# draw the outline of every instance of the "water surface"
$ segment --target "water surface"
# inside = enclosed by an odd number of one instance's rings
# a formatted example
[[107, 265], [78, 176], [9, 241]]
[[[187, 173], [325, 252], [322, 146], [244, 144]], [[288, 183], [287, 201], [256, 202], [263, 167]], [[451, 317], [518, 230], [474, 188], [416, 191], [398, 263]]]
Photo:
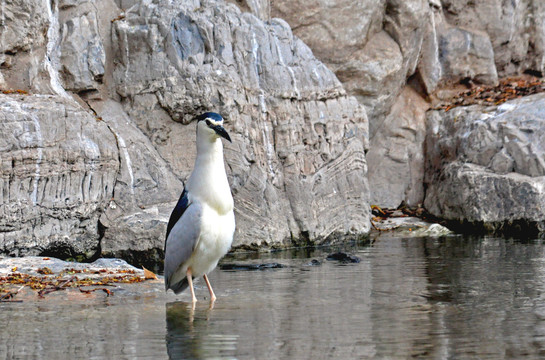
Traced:
[[120, 290], [113, 297], [95, 296], [89, 299], [30, 301], [0, 305], [0, 358], [19, 359], [134, 359], [266, 358], [317, 359], [341, 358], [346, 359], [537, 359], [545, 357], [545, 247], [543, 242], [454, 236], [443, 238], [383, 238], [364, 246], [346, 246], [343, 250], [359, 257], [361, 262], [346, 264], [325, 260], [326, 255], [339, 249], [328, 248], [282, 252], [242, 258], [228, 257], [223, 263], [281, 263], [284, 268], [250, 271], [215, 270], [210, 277], [218, 299], [213, 308], [209, 308], [208, 293], [203, 282], [198, 283], [196, 290], [199, 300], [194, 311], [188, 303], [189, 295], [176, 296], [171, 293], [165, 295], [161, 284], [148, 284], [141, 294]]

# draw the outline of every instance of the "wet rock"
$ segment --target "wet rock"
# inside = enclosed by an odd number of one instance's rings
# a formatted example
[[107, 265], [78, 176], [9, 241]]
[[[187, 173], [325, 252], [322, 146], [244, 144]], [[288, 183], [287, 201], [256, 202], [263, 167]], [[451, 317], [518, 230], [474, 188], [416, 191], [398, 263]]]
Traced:
[[373, 226], [374, 230], [371, 233], [371, 238], [376, 239], [382, 236], [408, 237], [412, 238], [417, 237], [426, 237], [424, 236], [437, 237], [452, 234], [453, 232], [443, 225], [426, 221], [415, 217], [388, 217], [390, 218], [383, 219], [379, 221], [373, 220]]
[[433, 215], [446, 219], [490, 230], [545, 231], [545, 191], [543, 184], [545, 177], [544, 149], [542, 145], [545, 141], [545, 95], [538, 94], [492, 107], [474, 106], [455, 108], [448, 112], [440, 111], [429, 112], [427, 120], [428, 133], [426, 139], [427, 158], [426, 163], [426, 180], [427, 191], [424, 205]]
[[271, 263], [251, 264], [247, 264], [227, 263], [223, 263], [219, 265], [220, 270], [233, 271], [249, 271], [264, 270], [282, 268], [286, 267], [285, 265], [278, 263]]
[[162, 279], [149, 280], [144, 270], [133, 267], [123, 260], [117, 259], [100, 259], [92, 263], [84, 263], [65, 261], [51, 257], [30, 257], [0, 258], [0, 302], [52, 302], [56, 305], [72, 304], [77, 301], [83, 303], [116, 295], [123, 297], [131, 295], [143, 295], [160, 296], [164, 294], [164, 285]]
[[104, 270], [118, 272], [124, 270], [134, 271], [136, 274], [143, 275], [143, 270], [136, 268], [125, 261], [121, 259], [109, 258], [102, 258], [90, 263], [85, 263], [66, 261], [57, 258], [49, 257], [25, 256], [27, 257], [10, 257], [0, 258], [0, 274], [7, 274], [15, 272], [33, 275], [39, 275], [42, 269], [42, 274], [45, 267], [51, 271], [49, 275], [59, 275], [62, 271], [75, 270], [82, 271], [81, 276], [85, 276], [96, 277], [96, 273]]
[[342, 252], [336, 252], [338, 253], [333, 253], [328, 255], [325, 259], [332, 261], [338, 261], [342, 263], [358, 263], [362, 260], [360, 258], [354, 255], [349, 254]]
[[320, 266], [322, 264], [319, 260], [315, 259], [312, 259], [311, 261], [305, 264], [305, 266]]
[[113, 195], [119, 164], [117, 143], [114, 135], [105, 123], [92, 116], [75, 102], [59, 96], [29, 95], [0, 95], [0, 156], [1, 160], [0, 175], [0, 252], [15, 255], [32, 255], [54, 253], [67, 257], [77, 254], [91, 256], [98, 251], [100, 236], [97, 225], [101, 213], [108, 204]]

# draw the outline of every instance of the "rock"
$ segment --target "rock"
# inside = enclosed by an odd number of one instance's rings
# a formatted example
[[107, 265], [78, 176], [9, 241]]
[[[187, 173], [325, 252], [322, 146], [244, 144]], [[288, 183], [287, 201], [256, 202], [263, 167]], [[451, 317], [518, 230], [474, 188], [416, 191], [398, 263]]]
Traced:
[[277, 1], [269, 1], [272, 16], [281, 18], [288, 22], [297, 36], [312, 49], [315, 55], [329, 66], [342, 65], [347, 61], [354, 59], [353, 53], [363, 48], [367, 42], [373, 35], [381, 30], [384, 17], [385, 0], [368, 0], [360, 2], [355, 2], [348, 0], [333, 2], [322, 0], [305, 1], [301, 0], [293, 1], [279, 0]]
[[490, 40], [487, 36], [457, 28], [444, 29], [439, 35], [439, 51], [442, 68], [443, 78], [445, 82], [455, 83], [460, 82], [466, 79], [471, 79], [481, 84], [494, 85], [498, 84], [498, 79], [494, 59], [494, 54]]
[[351, 58], [344, 63], [336, 66], [336, 74], [343, 83], [348, 93], [355, 96], [366, 108], [369, 118], [373, 119], [370, 123], [370, 134], [374, 133], [382, 120], [388, 113], [401, 89], [401, 85], [405, 82], [406, 69], [403, 68], [403, 56], [398, 45], [384, 30], [371, 37], [363, 49], [354, 52]]
[[[368, 193], [365, 154], [368, 148], [367, 120], [364, 108], [345, 92], [335, 75], [316, 59], [308, 47], [293, 35], [285, 21], [276, 18], [267, 24], [220, 1], [199, 2], [165, 1], [156, 4], [138, 0], [104, 1], [67, 0], [31, 4], [21, 0], [4, 4], [0, 26], [10, 31], [0, 32], [1, 88], [57, 95], [51, 98], [36, 96], [28, 98], [44, 100], [43, 110], [37, 115], [42, 130], [51, 126], [48, 116], [63, 118], [61, 103], [80, 118], [72, 124], [92, 133], [98, 148], [109, 149], [98, 163], [105, 183], [92, 181], [92, 198], [81, 199], [77, 182], [57, 185], [66, 197], [79, 200], [76, 204], [60, 205], [52, 194], [41, 198], [39, 185], [36, 203], [51, 196], [52, 204], [44, 202], [38, 207], [22, 202], [15, 207], [4, 197], [0, 205], [10, 217], [4, 219], [6, 231], [2, 232], [1, 251], [16, 254], [36, 254], [56, 250], [59, 256], [96, 255], [122, 256], [138, 262], [161, 258], [166, 222], [193, 165], [195, 150], [195, 124], [190, 120], [205, 109], [223, 113], [234, 141], [225, 148], [229, 176], [235, 196], [238, 228], [235, 246], [250, 248], [335, 241], [346, 235], [365, 234], [369, 229]], [[4, 175], [22, 182], [20, 199], [34, 197], [33, 183], [48, 179], [49, 174], [42, 169], [40, 175]], [[51, 170], [59, 169], [63, 160], [73, 158], [87, 166], [78, 147], [66, 146]], [[24, 218], [15, 230], [9, 219], [17, 215], [12, 210], [29, 213], [32, 220]], [[82, 170], [71, 163], [61, 169], [74, 177], [82, 176]], [[10, 233], [14, 230], [28, 233], [16, 242]], [[16, 155], [8, 145], [4, 150], [7, 160]], [[16, 114], [17, 121], [30, 121], [24, 115]], [[59, 127], [67, 126], [71, 115]], [[67, 136], [76, 137], [71, 128]], [[36, 153], [29, 162], [36, 163]]]
[[25, 274], [36, 275], [40, 274], [40, 269], [46, 268], [50, 270], [52, 275], [59, 275], [61, 272], [69, 270], [83, 271], [79, 277], [96, 277], [96, 272], [106, 271], [112, 271], [119, 272], [125, 270], [129, 270], [139, 275], [143, 275], [144, 271], [133, 266], [121, 259], [109, 258], [102, 258], [90, 263], [85, 263], [66, 261], [57, 258], [49, 257], [26, 256], [24, 257], [7, 257], [3, 259], [0, 258], [0, 274], [7, 274], [15, 272]]
[[266, 22], [271, 20], [271, 1], [267, 0], [228, 0], [226, 1], [234, 4], [238, 6], [242, 11], [251, 13], [257, 17], [261, 20]]
[[374, 230], [371, 232], [370, 237], [374, 240], [378, 239], [381, 237], [402, 237], [406, 238], [423, 237], [437, 237], [452, 234], [454, 233], [446, 227], [440, 224], [428, 222], [416, 217], [412, 217], [391, 217], [381, 221], [373, 221]]
[[170, 167], [157, 151], [148, 137], [140, 131], [117, 102], [109, 101], [91, 101], [93, 108], [108, 126], [117, 139], [119, 150], [120, 167], [115, 186], [115, 193], [104, 210], [100, 218], [100, 225], [103, 230], [103, 236], [101, 240], [101, 252], [103, 256], [116, 257], [122, 257], [138, 263], [147, 263], [153, 259], [157, 261], [162, 258], [162, 253], [164, 246], [164, 238], [169, 217], [183, 189], [183, 184], [172, 172]]
[[227, 263], [223, 263], [219, 265], [220, 270], [237, 271], [247, 271], [264, 270], [282, 268], [286, 267], [285, 265], [278, 263], [271, 263], [251, 264]]
[[[310, 1], [278, 1], [270, 2], [272, 14], [283, 18], [291, 25], [295, 34], [311, 47], [315, 55], [331, 68], [342, 82], [349, 95], [353, 95], [365, 106], [370, 122], [371, 130], [380, 123], [389, 111], [407, 76], [414, 72], [423, 36], [417, 29], [420, 25], [424, 2], [417, 0], [399, 4], [395, 1], [371, 0], [357, 3], [351, 2], [331, 4], [320, 0]], [[381, 31], [383, 20], [388, 24], [385, 31]], [[349, 32], [346, 24], [351, 24]], [[413, 38], [409, 33], [416, 34]]]
[[1, 26], [0, 37], [0, 67], [4, 80], [3, 87], [14, 89], [33, 89], [51, 93], [49, 78], [46, 66], [50, 65], [50, 61], [46, 57], [48, 52], [47, 45], [49, 33], [48, 31], [52, 13], [48, 3], [44, 1], [35, 1], [18, 0], [10, 2], [3, 2], [0, 11]]
[[545, 140], [545, 110], [545, 95], [539, 94], [524, 98], [510, 101], [496, 107], [469, 106], [456, 108], [449, 111], [433, 111], [428, 114], [427, 123], [428, 133], [426, 139], [426, 172], [425, 183], [427, 190], [424, 206], [435, 216], [489, 230], [538, 231], [545, 231], [545, 189], [543, 185], [545, 178], [545, 150], [542, 145]]
[[99, 250], [99, 240], [98, 219], [114, 194], [114, 186], [119, 166], [118, 151], [114, 135], [105, 123], [92, 116], [73, 101], [59, 96], [31, 95], [0, 95], [0, 151], [1, 157], [0, 180], [0, 252], [15, 255], [47, 254], [55, 252], [64, 256], [79, 254], [90, 256]]
[[448, 22], [461, 28], [486, 33], [490, 39], [493, 47], [495, 63], [500, 76], [519, 74], [525, 71], [533, 71], [543, 74], [545, 69], [545, 33], [544, 28], [545, 20], [545, 3], [540, 0], [532, 0], [512, 1], [490, 0], [473, 1], [465, 0], [442, 0], [445, 17]]
[[326, 260], [334, 261], [338, 261], [341, 263], [358, 263], [362, 260], [360, 258], [354, 255], [345, 253], [343, 252], [336, 252], [338, 253], [334, 253], [327, 255]]
[[312, 259], [311, 261], [303, 265], [306, 266], [319, 266], [323, 263], [322, 262], [316, 259]]
[[77, 92], [97, 89], [97, 84], [102, 82], [105, 71], [105, 51], [98, 31], [96, 13], [90, 12], [77, 17], [69, 18], [63, 23], [61, 28], [60, 61], [62, 65], [62, 71], [64, 86], [65, 89]]
[[419, 60], [427, 22], [430, 16], [430, 8], [427, 0], [387, 0], [386, 3], [383, 28], [399, 46], [403, 59], [404, 76], [406, 78], [414, 74]]
[[114, 22], [114, 42], [120, 60], [113, 72], [117, 92], [122, 98], [127, 114], [151, 140], [162, 156], [169, 161], [177, 175], [184, 180], [192, 167], [195, 142], [193, 117], [204, 110], [214, 109], [226, 117], [226, 126], [234, 142], [224, 145], [228, 174], [234, 195], [237, 226], [234, 245], [253, 248], [261, 246], [284, 246], [292, 241], [319, 242], [336, 239], [339, 234], [357, 234], [369, 230], [365, 152], [368, 147], [366, 114], [355, 99], [347, 96], [333, 73], [315, 58], [305, 44], [293, 36], [286, 22], [274, 18], [268, 26], [252, 15], [241, 13], [235, 6], [214, 2], [196, 9], [193, 5], [184, 3], [171, 5], [166, 1], [155, 7], [144, 3], [131, 9], [124, 19]]
[[391, 112], [374, 134], [371, 134], [370, 149], [367, 154], [369, 185], [372, 190], [370, 199], [370, 203], [383, 207], [396, 208], [404, 201], [408, 206], [414, 206], [423, 203], [424, 197], [423, 179], [424, 175], [424, 143], [426, 123], [426, 111], [429, 105], [418, 93], [407, 85], [396, 100]]
[[418, 66], [419, 78], [428, 94], [434, 94], [439, 88], [462, 82], [468, 83], [472, 81], [482, 84], [495, 85], [499, 82], [494, 60], [494, 52], [491, 41], [486, 34], [476, 31], [472, 28], [460, 28], [449, 23], [446, 19], [442, 8], [433, 7], [429, 13], [430, 19], [425, 34], [422, 46], [421, 60]]

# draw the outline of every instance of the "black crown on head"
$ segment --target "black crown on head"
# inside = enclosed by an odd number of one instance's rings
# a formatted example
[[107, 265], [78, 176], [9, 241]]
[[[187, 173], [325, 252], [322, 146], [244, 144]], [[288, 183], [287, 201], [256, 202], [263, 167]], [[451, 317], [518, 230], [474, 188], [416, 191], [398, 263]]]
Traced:
[[221, 115], [217, 113], [211, 112], [206, 112], [200, 115], [196, 118], [198, 121], [202, 121], [208, 118], [209, 119], [213, 120], [215, 122], [219, 122], [223, 121], [223, 119]]

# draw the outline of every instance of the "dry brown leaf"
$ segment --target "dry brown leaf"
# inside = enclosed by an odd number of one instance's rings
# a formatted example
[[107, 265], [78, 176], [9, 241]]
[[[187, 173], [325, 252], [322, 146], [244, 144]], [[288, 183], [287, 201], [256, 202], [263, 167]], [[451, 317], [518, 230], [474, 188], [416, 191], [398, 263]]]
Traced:
[[144, 267], [142, 267], [144, 271], [144, 276], [146, 280], [151, 279], [158, 279], [157, 275], [151, 271], [147, 269]]

